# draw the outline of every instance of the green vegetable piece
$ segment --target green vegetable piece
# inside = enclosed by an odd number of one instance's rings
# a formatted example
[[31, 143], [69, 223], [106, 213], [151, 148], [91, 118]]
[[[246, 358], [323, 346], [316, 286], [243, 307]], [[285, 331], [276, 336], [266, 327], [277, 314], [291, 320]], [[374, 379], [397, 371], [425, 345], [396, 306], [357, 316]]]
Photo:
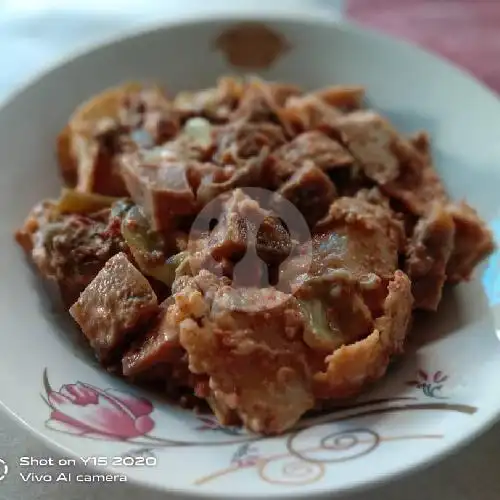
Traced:
[[187, 256], [187, 252], [181, 252], [165, 260], [164, 250], [165, 246], [162, 236], [157, 232], [153, 231], [147, 218], [138, 206], [133, 206], [126, 213], [121, 224], [121, 231], [124, 238], [130, 249], [132, 254], [140, 269], [144, 274], [153, 277], [169, 286], [171, 286], [176, 277], [176, 271], [184, 262]]
[[81, 214], [87, 214], [96, 212], [105, 208], [111, 207], [116, 201], [120, 200], [120, 198], [111, 197], [93, 193], [86, 193], [67, 188], [63, 188], [59, 199], [54, 209], [60, 214], [74, 213]]
[[331, 325], [328, 319], [326, 309], [322, 301], [318, 299], [302, 300], [298, 300], [301, 311], [309, 326], [305, 331], [304, 340], [311, 348], [321, 350], [332, 351], [345, 344], [340, 331]]

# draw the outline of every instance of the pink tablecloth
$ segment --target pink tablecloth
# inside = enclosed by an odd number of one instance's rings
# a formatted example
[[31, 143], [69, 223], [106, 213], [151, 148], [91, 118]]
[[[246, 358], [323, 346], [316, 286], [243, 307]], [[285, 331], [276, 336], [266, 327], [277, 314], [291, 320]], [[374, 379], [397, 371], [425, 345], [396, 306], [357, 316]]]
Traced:
[[495, 90], [500, 92], [500, 0], [348, 0], [349, 15], [359, 22], [411, 40], [438, 53], [468, 69]]

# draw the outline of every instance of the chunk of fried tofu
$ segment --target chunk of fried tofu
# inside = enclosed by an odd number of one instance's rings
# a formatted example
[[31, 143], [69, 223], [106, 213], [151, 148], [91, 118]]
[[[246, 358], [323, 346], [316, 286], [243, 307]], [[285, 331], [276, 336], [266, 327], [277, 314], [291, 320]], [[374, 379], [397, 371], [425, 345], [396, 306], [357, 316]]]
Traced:
[[119, 253], [110, 259], [89, 285], [84, 290], [77, 301], [70, 309], [70, 313], [81, 329], [95, 351], [99, 359], [104, 362], [113, 355], [113, 351], [120, 348], [126, 341], [133, 330], [138, 328], [155, 315], [159, 310], [156, 296], [148, 281], [129, 260], [124, 253]]

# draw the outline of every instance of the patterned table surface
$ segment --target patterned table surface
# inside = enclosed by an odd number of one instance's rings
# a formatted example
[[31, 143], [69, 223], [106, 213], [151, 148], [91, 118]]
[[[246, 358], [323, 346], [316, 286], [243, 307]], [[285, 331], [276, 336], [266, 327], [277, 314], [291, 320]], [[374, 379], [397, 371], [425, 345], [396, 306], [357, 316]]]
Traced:
[[[494, 89], [500, 90], [500, 0], [349, 0], [349, 15], [360, 22], [412, 40], [445, 56], [470, 70]], [[134, 21], [138, 18], [137, 12], [144, 11], [147, 1], [122, 0], [118, 2], [107, 0], [106, 6], [120, 6], [113, 15], [104, 16], [99, 1], [63, 2], [55, 0], [0, 0], [0, 94], [6, 92], [49, 59], [61, 55], [56, 49], [62, 45], [75, 46], [80, 41], [116, 28], [117, 21], [126, 23], [126, 6], [134, 4]], [[498, 500], [500, 496], [500, 479], [496, 465], [500, 460], [500, 425], [470, 446], [436, 466], [367, 493], [347, 497], [343, 500], [454, 500]], [[147, 494], [130, 485], [99, 486], [98, 489], [80, 484], [62, 485], [58, 484], [36, 485], [22, 484], [14, 468], [14, 473], [0, 484], [0, 500], [130, 500], [141, 497], [156, 500], [167, 500], [165, 495]], [[41, 457], [54, 455], [45, 446], [4, 416], [0, 414], [0, 456], [14, 464], [20, 455]], [[17, 51], [16, 63], [12, 64], [12, 50], [5, 51], [5, 46]], [[330, 0], [322, 0], [323, 5], [327, 5]], [[149, 2], [149, 14], [151, 19], [151, 2]], [[143, 15], [145, 22], [149, 16]]]

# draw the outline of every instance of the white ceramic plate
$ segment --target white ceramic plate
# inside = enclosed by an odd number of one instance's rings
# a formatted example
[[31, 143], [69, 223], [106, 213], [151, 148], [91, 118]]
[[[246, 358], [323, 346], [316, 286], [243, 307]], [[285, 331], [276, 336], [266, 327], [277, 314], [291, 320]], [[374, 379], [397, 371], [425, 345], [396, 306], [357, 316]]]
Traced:
[[[213, 418], [201, 418], [168, 404], [104, 373], [77, 343], [74, 326], [55, 312], [48, 297], [11, 236], [35, 201], [58, 193], [59, 181], [53, 154], [54, 138], [76, 105], [103, 88], [134, 78], [155, 78], [174, 90], [210, 86], [220, 74], [236, 72], [212, 43], [220, 33], [249, 16], [243, 14], [177, 23], [101, 46], [57, 67], [23, 89], [0, 110], [0, 159], [2, 180], [0, 190], [0, 316], [1, 320], [0, 399], [3, 406], [34, 432], [59, 448], [63, 457], [92, 457], [88, 464], [115, 469], [146, 486], [193, 496], [236, 497], [297, 497], [344, 492], [401, 474], [431, 461], [470, 439], [495, 421], [500, 413], [500, 400], [494, 388], [500, 374], [500, 347], [495, 328], [495, 315], [500, 303], [499, 254], [477, 270], [476, 279], [447, 294], [438, 313], [417, 324], [407, 355], [390, 372], [384, 381], [352, 407], [310, 420], [299, 429], [283, 437], [267, 439], [252, 436], [237, 428], [220, 428]], [[366, 84], [371, 105], [390, 117], [405, 133], [424, 128], [432, 135], [437, 166], [453, 198], [465, 197], [500, 235], [497, 187], [500, 182], [500, 104], [496, 97], [466, 74], [409, 45], [347, 25], [335, 25], [319, 16], [268, 14], [255, 18], [288, 39], [290, 50], [262, 74], [265, 78], [293, 82], [311, 88], [334, 83]], [[104, 439], [111, 429], [117, 437]]]

